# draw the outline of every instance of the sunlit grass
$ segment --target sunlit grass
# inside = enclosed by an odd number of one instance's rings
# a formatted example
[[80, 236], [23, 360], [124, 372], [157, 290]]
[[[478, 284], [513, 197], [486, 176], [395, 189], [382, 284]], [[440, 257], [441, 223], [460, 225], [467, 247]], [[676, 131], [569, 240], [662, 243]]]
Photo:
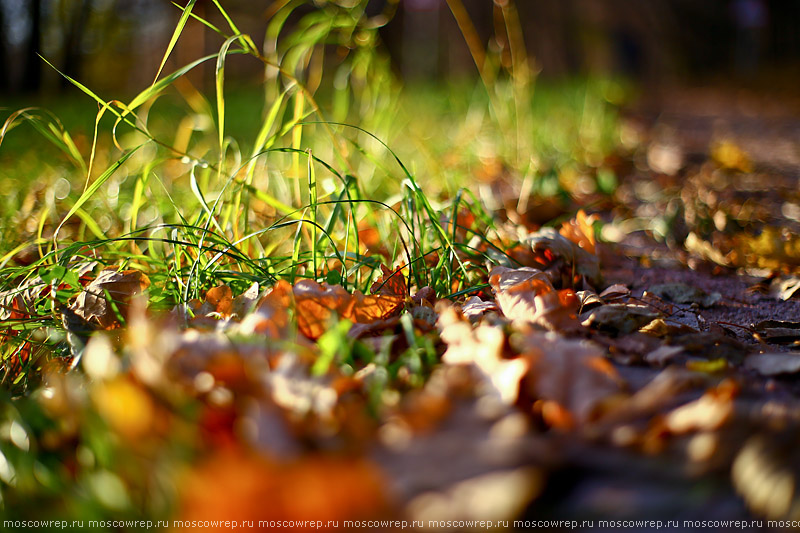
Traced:
[[[0, 451], [21, 474], [10, 503], [51, 501], [68, 489], [72, 516], [163, 514], [158, 492], [133, 502], [123, 490], [110, 505], [103, 496], [121, 485], [143, 488], [150, 482], [116, 468], [121, 464], [178, 463], [191, 453], [167, 447], [156, 460], [114, 442], [90, 398], [62, 399], [84, 383], [72, 373], [60, 374], [45, 392], [38, 385], [53, 360], [67, 366], [79, 361], [92, 328], [82, 332], [67, 308], [86, 282], [80, 276], [104, 267], [144, 272], [152, 282], [147, 292], [148, 311], [157, 317], [202, 299], [209, 289], [223, 283], [240, 295], [255, 281], [262, 287], [309, 279], [367, 293], [385, 265], [403, 272], [414, 292], [429, 285], [439, 298], [457, 298], [483, 289], [485, 273], [492, 263], [514, 264], [504, 253], [517, 242], [502, 227], [509, 217], [497, 214], [491, 189], [497, 182], [512, 183], [518, 197], [569, 195], [567, 176], [581, 175], [593, 181], [616, 144], [615, 107], [623, 90], [616, 82], [597, 80], [541, 82], [519, 50], [510, 65], [487, 53], [479, 81], [404, 87], [394, 75], [378, 41], [378, 20], [364, 17], [365, 2], [328, 3], [301, 16], [295, 27], [284, 27], [299, 2], [282, 2], [272, 13], [261, 50], [217, 6], [229, 25], [207, 30], [218, 36], [219, 52], [172, 72], [161, 69], [152, 84], [131, 97], [101, 94], [70, 79], [83, 98], [77, 107], [71, 99], [21, 113], [11, 108], [0, 111], [4, 126], [0, 143], [0, 209], [0, 306], [3, 363], [0, 380], [8, 396], [33, 398], [7, 410], [3, 420], [23, 421], [32, 441], [44, 439], [53, 421], [41, 412], [40, 401], [56, 411], [77, 401], [82, 406], [72, 429], [82, 443], [78, 480], [72, 484], [58, 457], [32, 464], [17, 447], [0, 443]], [[332, 330], [319, 339], [321, 358], [313, 372], [322, 373], [334, 362], [372, 361], [382, 370], [370, 406], [381, 401], [382, 385], [405, 371], [407, 383], [419, 387], [437, 356], [431, 339], [416, 334], [412, 319], [406, 313], [399, 323], [409, 347], [397, 361], [348, 340], [345, 327]], [[194, 404], [177, 394], [165, 393], [157, 399], [176, 413], [174, 447], [191, 447], [197, 428], [185, 426]], [[226, 62], [234, 55], [263, 67], [263, 83], [234, 86], [225, 79]], [[119, 394], [148, 414], [153, 407], [151, 395], [120, 381], [101, 389], [109, 398]], [[204, 62], [215, 66], [214, 90], [205, 94], [186, 80], [185, 74]], [[185, 24], [199, 24], [189, 4], [182, 11], [162, 68]], [[330, 65], [325, 58], [332, 48], [348, 52]], [[111, 343], [126, 342], [115, 333]], [[112, 412], [106, 423], [119, 423]]]
[[[0, 157], [6, 171], [1, 184], [12, 193], [4, 196], [0, 266], [6, 269], [2, 288], [8, 292], [59, 265], [69, 268], [83, 259], [143, 270], [160, 281], [151, 290], [152, 307], [166, 309], [200, 296], [219, 281], [244, 288], [249, 282], [312, 278], [366, 291], [382, 263], [404, 267], [417, 286], [432, 285], [440, 298], [467, 293], [473, 286], [470, 271], [490, 259], [470, 241], [495, 231], [493, 183], [512, 182], [520, 199], [564, 193], [571, 176], [582, 175], [595, 179], [616, 143], [615, 106], [625, 94], [621, 84], [597, 79], [538, 83], [521, 46], [510, 63], [489, 52], [480, 56], [480, 81], [402, 87], [378, 45], [377, 26], [363, 15], [363, 2], [350, 7], [332, 4], [303, 16], [294, 30], [284, 26], [296, 5], [289, 3], [272, 13], [263, 53], [227, 17], [229, 28], [208, 28], [220, 36], [220, 52], [170, 73], [160, 70], [152, 85], [125, 102], [97, 94], [77, 80], [70, 80], [85, 98], [78, 107], [70, 99], [54, 109], [6, 110]], [[264, 65], [263, 84], [227, 87], [224, 72], [231, 53]], [[205, 62], [216, 64], [215, 92], [204, 95], [183, 76]], [[162, 68], [185, 24], [199, 23], [188, 2], [162, 62]], [[348, 45], [350, 52], [330, 68], [325, 59], [327, 47]], [[37, 310], [59, 322], [52, 296], [38, 298]], [[461, 229], [449, 222], [463, 211], [471, 212], [477, 222]], [[57, 293], [55, 299], [63, 304], [75, 292]], [[45, 344], [56, 346], [64, 336], [50, 335]], [[92, 107], [98, 109], [94, 119], [78, 116]], [[377, 236], [361, 242], [367, 231]], [[513, 24], [513, 12], [502, 12]]]

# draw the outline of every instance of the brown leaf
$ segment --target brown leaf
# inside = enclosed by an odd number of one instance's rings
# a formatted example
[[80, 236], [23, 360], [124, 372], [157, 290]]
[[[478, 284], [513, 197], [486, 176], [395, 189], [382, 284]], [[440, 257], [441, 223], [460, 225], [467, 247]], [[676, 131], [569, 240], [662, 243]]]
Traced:
[[206, 293], [205, 302], [211, 306], [213, 312], [219, 313], [222, 316], [229, 316], [231, 313], [233, 305], [233, 297], [231, 288], [226, 285], [222, 284], [211, 289]]
[[764, 353], [748, 356], [745, 360], [745, 367], [754, 370], [760, 374], [766, 376], [772, 376], [784, 374], [794, 374], [800, 371], [800, 355], [793, 353]]
[[790, 344], [796, 342], [800, 337], [800, 322], [773, 320], [764, 320], [752, 326], [762, 339], [770, 343], [785, 344]]
[[617, 299], [626, 298], [630, 296], [631, 292], [629, 288], [624, 285], [620, 284], [615, 284], [608, 287], [599, 294], [599, 296], [603, 301], [609, 302]]
[[552, 228], [545, 227], [528, 236], [527, 241], [534, 253], [542, 255], [542, 264], [548, 266], [558, 258], [564, 262], [561, 273], [562, 277], [573, 278], [574, 273], [584, 276], [589, 283], [596, 287], [601, 284], [602, 278], [600, 272], [598, 257], [562, 235]]
[[658, 312], [648, 306], [629, 304], [609, 304], [593, 309], [580, 317], [584, 326], [607, 330], [620, 333], [630, 333], [648, 324], [658, 316]]
[[678, 304], [690, 304], [695, 303], [702, 307], [706, 308], [712, 306], [721, 299], [720, 293], [714, 292], [709, 294], [701, 289], [682, 283], [665, 283], [650, 286], [646, 291], [650, 293]]
[[[111, 329], [119, 326], [118, 318], [114, 310], [115, 305], [124, 318], [125, 317], [132, 297], [146, 290], [150, 284], [149, 278], [139, 270], [131, 270], [119, 271], [111, 269], [102, 271], [79, 295], [70, 307], [77, 315], [87, 321], [99, 323], [104, 329]], [[111, 301], [106, 298], [106, 292]]]
[[278, 339], [287, 338], [289, 321], [288, 310], [292, 303], [292, 286], [284, 280], [279, 280], [268, 293], [261, 298], [256, 305], [255, 311], [244, 317], [240, 326], [240, 330], [244, 335], [257, 333], [266, 335], [271, 338]]
[[334, 318], [347, 319], [357, 323], [367, 324], [387, 318], [402, 308], [405, 298], [400, 296], [384, 295], [374, 295], [366, 296], [358, 290], [351, 294], [339, 285], [320, 284], [312, 280], [303, 280], [295, 284], [293, 290], [298, 326], [299, 330], [310, 339], [317, 339], [326, 331]]
[[381, 268], [383, 275], [371, 286], [370, 293], [391, 296], [400, 296], [405, 298], [408, 294], [408, 289], [404, 275], [400, 269], [393, 272], [381, 263]]
[[564, 223], [560, 228], [559, 233], [591, 254], [595, 254], [595, 238], [593, 224], [600, 219], [597, 215], [588, 216], [581, 208], [574, 218]]
[[525, 394], [533, 403], [535, 409], [539, 407], [546, 422], [565, 429], [592, 421], [603, 414], [604, 406], [621, 397], [623, 393], [624, 383], [598, 346], [581, 341], [569, 340], [552, 333], [531, 333], [524, 340], [525, 355], [530, 361], [530, 371], [524, 380], [520, 394]]
[[521, 322], [538, 323], [550, 329], [569, 329], [576, 325], [575, 313], [579, 302], [571, 290], [555, 291], [546, 274], [539, 270], [529, 267], [523, 267], [519, 269], [512, 269], [505, 267], [496, 267], [490, 272], [489, 281], [496, 295], [497, 302], [504, 315], [513, 321]]
[[473, 328], [469, 322], [460, 317], [451, 306], [441, 310], [439, 322], [440, 336], [448, 347], [441, 360], [447, 364], [454, 365], [474, 365], [489, 387], [489, 391], [505, 404], [511, 405], [517, 400], [520, 380], [527, 370], [529, 362], [523, 358], [507, 359], [502, 358], [503, 349], [506, 343], [505, 336], [501, 328], [484, 325]]
[[224, 520], [238, 520], [307, 521], [298, 531], [307, 531], [320, 520], [320, 531], [334, 531], [331, 525], [343, 520], [369, 519], [381, 516], [388, 507], [383, 492], [383, 479], [375, 466], [366, 460], [317, 456], [282, 464], [250, 452], [235, 449], [222, 451], [197, 466], [179, 481], [180, 507], [180, 520], [221, 522], [218, 528], [212, 527], [207, 531], [229, 531]]

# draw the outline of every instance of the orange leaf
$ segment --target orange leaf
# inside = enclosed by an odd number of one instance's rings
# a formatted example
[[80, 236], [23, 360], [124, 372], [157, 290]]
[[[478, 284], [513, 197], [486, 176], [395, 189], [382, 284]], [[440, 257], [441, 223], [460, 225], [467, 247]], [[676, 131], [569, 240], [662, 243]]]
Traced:
[[233, 301], [232, 290], [226, 285], [222, 284], [211, 289], [206, 293], [205, 300], [212, 307], [213, 311], [218, 313], [223, 316], [227, 316], [231, 313]]
[[441, 339], [447, 344], [447, 350], [441, 360], [449, 365], [473, 365], [477, 369], [492, 395], [507, 405], [515, 403], [518, 397], [521, 377], [528, 371], [529, 361], [523, 358], [507, 359], [503, 358], [503, 351], [506, 344], [506, 338], [501, 328], [485, 325], [473, 328], [469, 322], [460, 318], [452, 307], [446, 307], [440, 314], [439, 322]]
[[383, 295], [365, 295], [358, 291], [353, 294], [354, 304], [352, 311], [352, 316], [345, 317], [357, 323], [371, 323], [379, 320], [383, 320], [393, 315], [400, 310], [403, 306], [405, 298], [401, 296]]
[[405, 298], [398, 296], [371, 295], [366, 296], [358, 290], [353, 294], [348, 293], [343, 287], [337, 285], [321, 284], [311, 280], [303, 280], [295, 284], [293, 291], [299, 331], [311, 339], [317, 339], [326, 331], [335, 318], [350, 320], [357, 323], [366, 324], [385, 319], [401, 309]]
[[595, 254], [595, 244], [596, 244], [594, 232], [593, 223], [598, 220], [597, 215], [587, 216], [583, 210], [579, 210], [575, 217], [562, 225], [559, 231], [559, 233], [591, 254]]
[[405, 278], [400, 269], [393, 272], [381, 263], [381, 268], [383, 275], [371, 286], [370, 293], [375, 294], [406, 297], [408, 293], [408, 288]]
[[184, 476], [178, 484], [181, 504], [180, 519], [184, 521], [223, 521], [217, 530], [213, 527], [206, 531], [229, 531], [224, 520], [280, 521], [287, 520], [307, 521], [293, 531], [334, 531], [330, 524], [336, 521], [375, 518], [381, 516], [387, 508], [382, 488], [383, 480], [375, 467], [365, 460], [327, 457], [312, 457], [287, 464], [280, 464], [252, 453], [234, 449], [220, 452]]
[[256, 333], [265, 334], [272, 338], [278, 339], [287, 337], [289, 321], [288, 310], [292, 301], [292, 286], [284, 280], [279, 280], [273, 287], [270, 292], [263, 296], [256, 305], [256, 310], [245, 317], [242, 322], [241, 328], [243, 333], [248, 334]]

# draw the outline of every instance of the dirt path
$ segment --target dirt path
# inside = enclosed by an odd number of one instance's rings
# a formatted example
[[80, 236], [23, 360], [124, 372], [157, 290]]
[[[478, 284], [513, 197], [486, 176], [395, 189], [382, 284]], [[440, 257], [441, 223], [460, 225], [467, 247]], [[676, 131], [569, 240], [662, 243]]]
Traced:
[[[470, 493], [465, 480], [534, 468], [526, 486], [538, 483], [542, 491], [523, 514], [522, 520], [578, 520], [578, 526], [551, 530], [618, 531], [601, 520], [679, 521], [672, 531], [704, 530], [710, 521], [746, 521], [730, 527], [717, 525], [714, 530], [767, 531], [766, 520], [800, 517], [800, 499], [792, 488], [800, 477], [800, 387], [794, 371], [772, 375], [758, 366], [764, 353], [794, 358], [800, 336], [765, 321], [800, 321], [800, 298], [780, 299], [769, 293], [770, 281], [786, 278], [800, 267], [800, 246], [795, 239], [800, 230], [800, 101], [778, 101], [762, 95], [685, 89], [642, 104], [627, 113], [628, 127], [638, 132], [641, 144], [626, 156], [632, 163], [622, 175], [614, 210], [603, 215], [615, 243], [599, 249], [605, 285], [621, 284], [631, 290], [625, 301], [654, 307], [665, 316], [665, 330], [627, 333], [610, 327], [592, 329], [588, 339], [605, 347], [630, 396], [624, 408], [577, 433], [527, 431], [499, 444], [492, 437], [506, 420], [487, 422], [476, 405], [463, 404], [442, 428], [403, 452], [381, 452], [378, 460], [393, 476], [396, 491], [408, 499], [438, 489], [451, 507], [460, 505], [457, 495]], [[664, 291], [665, 285], [701, 291], [687, 298]], [[626, 531], [652, 531], [652, 526], [634, 525]], [[727, 155], [714, 147], [727, 142]]]
[[[765, 269], [724, 267], [679, 244], [690, 231], [708, 242], [727, 242], [743, 234], [756, 238], [769, 226], [784, 230], [783, 242], [793, 243], [798, 227], [797, 206], [800, 171], [800, 102], [757, 94], [706, 89], [676, 91], [640, 104], [627, 114], [630, 125], [642, 132], [647, 147], [633, 156], [640, 161], [623, 183], [635, 192], [627, 198], [627, 207], [643, 218], [678, 202], [670, 229], [679, 233], [669, 246], [653, 241], [651, 231], [629, 233], [606, 259], [603, 272], [607, 283], [624, 283], [639, 297], [655, 284], [678, 283], [721, 295], [719, 301], [707, 308], [677, 303], [672, 310], [677, 321], [698, 329], [701, 337], [683, 345], [679, 337], [665, 339], [667, 343], [685, 347], [688, 355], [672, 368], [697, 358], [724, 359], [734, 366], [735, 353], [793, 352], [795, 342], [776, 342], [754, 333], [755, 326], [768, 320], [800, 321], [800, 299], [784, 301], [754, 289], [766, 273]], [[731, 377], [742, 387], [735, 403], [734, 423], [718, 431], [713, 461], [692, 460], [692, 449], [701, 447], [703, 433], [676, 439], [648, 453], [646, 444], [627, 448], [607, 443], [569, 442], [563, 449], [566, 456], [563, 467], [552, 473], [546, 492], [529, 511], [529, 516], [595, 520], [593, 531], [612, 531], [616, 528], [598, 528], [599, 520], [631, 519], [680, 520], [681, 530], [700, 529], [683, 523], [713, 520], [761, 520], [770, 498], [784, 497], [774, 475], [737, 479], [733, 465], [754, 457], [752, 468], [772, 469], [793, 480], [797, 479], [798, 454], [785, 451], [788, 443], [794, 443], [800, 406], [800, 386], [793, 376], [767, 378], [739, 367], [732, 371], [702, 375], [699, 386], [685, 386], [683, 399], [700, 397], [703, 388]], [[724, 170], [728, 178], [720, 186], [718, 168], [711, 169], [709, 159], [715, 143], [729, 142], [746, 154], [749, 168]], [[636, 363], [615, 365], [635, 391], [665, 377], [661, 368]], [[702, 206], [713, 223], [715, 211], [728, 213], [728, 223], [702, 229], [695, 204], [706, 193], [718, 197]], [[643, 169], [661, 146], [672, 150], [674, 168], [661, 173]], [[739, 220], [729, 215], [748, 203], [754, 205], [752, 220]], [[663, 187], [648, 195], [635, 193], [649, 182]], [[619, 258], [619, 249], [633, 251], [636, 258]], [[738, 530], [763, 531], [758, 521]], [[775, 418], [769, 411], [778, 405], [782, 414]], [[797, 265], [780, 265], [788, 272]], [[731, 231], [731, 218], [740, 226]], [[696, 220], [686, 220], [693, 209]]]

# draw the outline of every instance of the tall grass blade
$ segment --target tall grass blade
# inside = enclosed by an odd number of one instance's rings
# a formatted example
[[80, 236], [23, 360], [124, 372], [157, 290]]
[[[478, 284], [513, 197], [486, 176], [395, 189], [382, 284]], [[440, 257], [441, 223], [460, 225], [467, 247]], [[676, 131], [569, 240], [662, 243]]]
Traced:
[[182, 32], [187, 21], [196, 2], [196, 0], [190, 0], [184, 8], [174, 31], [158, 69], [151, 86], [155, 85], [164, 67]]
[[57, 250], [58, 247], [58, 236], [61, 229], [64, 225], [85, 203], [88, 199], [92, 197], [107, 180], [135, 153], [145, 144], [142, 144], [130, 150], [124, 154], [109, 168], [90, 185], [78, 199], [62, 220], [56, 229], [53, 236], [53, 241]]

